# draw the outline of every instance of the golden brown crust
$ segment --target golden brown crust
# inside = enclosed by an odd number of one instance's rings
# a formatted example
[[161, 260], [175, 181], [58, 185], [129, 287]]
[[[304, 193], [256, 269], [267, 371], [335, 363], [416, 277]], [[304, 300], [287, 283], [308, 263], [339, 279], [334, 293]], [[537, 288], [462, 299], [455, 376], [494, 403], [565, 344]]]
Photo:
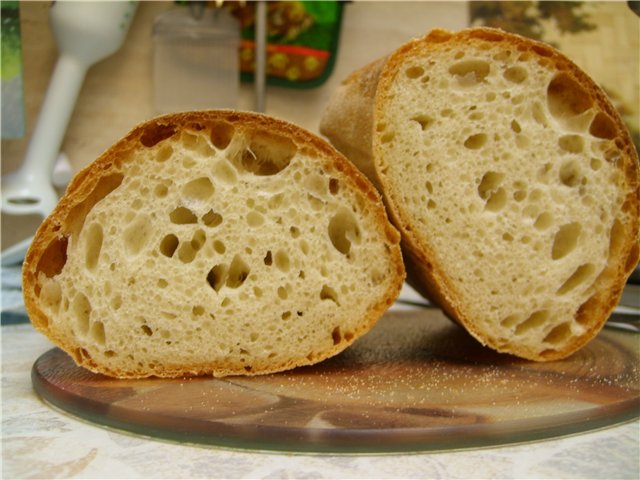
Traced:
[[98, 362], [73, 338], [62, 337], [49, 327], [50, 320], [41, 307], [40, 293], [47, 280], [59, 274], [66, 262], [67, 245], [76, 239], [86, 216], [95, 204], [120, 185], [129, 163], [135, 161], [135, 152], [142, 145], [149, 146], [184, 130], [210, 130], [223, 132], [219, 138], [212, 137], [212, 142], [224, 144], [224, 128], [211, 128], [223, 124], [233, 124], [236, 129], [247, 132], [275, 132], [290, 139], [301, 149], [321, 162], [327, 162], [344, 175], [343, 180], [348, 182], [361, 193], [370, 205], [367, 210], [375, 215], [376, 222], [384, 233], [391, 264], [395, 265], [395, 275], [385, 296], [379, 299], [361, 320], [352, 336], [342, 337], [330, 348], [302, 358], [293, 358], [284, 363], [254, 362], [249, 370], [236, 364], [164, 364], [151, 374], [164, 377], [189, 376], [208, 374], [219, 376], [242, 374], [252, 375], [281, 371], [298, 366], [316, 363], [341, 351], [372, 327], [395, 300], [405, 277], [399, 245], [400, 237], [396, 229], [388, 222], [380, 195], [367, 179], [341, 154], [330, 145], [314, 135], [292, 124], [263, 115], [229, 110], [225, 111], [202, 111], [171, 114], [156, 118], [139, 125], [76, 175], [50, 216], [41, 224], [27, 253], [23, 267], [23, 289], [26, 309], [34, 326], [72, 356], [77, 363], [95, 372], [123, 378], [135, 378], [149, 376], [150, 370], [133, 365], [128, 370], [114, 370]]
[[611, 138], [622, 152], [618, 166], [625, 176], [626, 184], [621, 185], [627, 196], [625, 204], [629, 210], [624, 228], [626, 232], [619, 235], [625, 239], [624, 245], [618, 245], [620, 252], [612, 256], [616, 261], [599, 276], [600, 289], [578, 310], [578, 322], [589, 327], [585, 332], [563, 348], [542, 353], [517, 346], [504, 349], [494, 341], [490, 332], [484, 332], [479, 328], [474, 319], [465, 314], [463, 302], [448, 280], [447, 275], [429, 260], [435, 258], [428, 244], [414, 234], [409, 217], [402, 207], [401, 192], [394, 192], [385, 181], [383, 164], [380, 155], [373, 154], [376, 170], [383, 187], [391, 215], [403, 235], [403, 247], [418, 264], [407, 268], [411, 283], [420, 291], [439, 303], [450, 317], [460, 323], [482, 342], [497, 350], [522, 356], [533, 360], [546, 361], [564, 358], [579, 349], [598, 333], [617, 304], [626, 281], [638, 262], [638, 238], [640, 210], [638, 157], [628, 130], [603, 90], [585, 73], [561, 53], [545, 44], [494, 29], [484, 28], [473, 28], [454, 33], [436, 29], [425, 37], [406, 44], [389, 57], [378, 81], [374, 119], [374, 124], [386, 107], [387, 93], [404, 59], [412, 56], [416, 52], [424, 52], [432, 44], [453, 43], [470, 47], [483, 42], [499, 42], [523, 51], [527, 51], [549, 61], [557, 72], [562, 72], [585, 89], [600, 111], [605, 112], [609, 121], [605, 123], [610, 132], [599, 133], [607, 138]]
[[346, 78], [334, 92], [324, 112], [320, 122], [320, 132], [331, 140], [332, 144], [352, 162], [377, 186], [377, 177], [371, 154], [371, 148], [373, 129], [373, 109], [376, 89], [379, 76], [386, 62], [386, 58], [382, 58], [354, 72]]
[[[376, 64], [377, 74], [366, 76], [371, 66], [355, 71], [341, 88], [346, 91], [336, 94], [336, 99], [343, 103], [355, 101], [360, 112], [366, 112], [364, 127], [370, 129], [369, 137], [363, 133], [346, 137], [336, 128], [325, 128], [322, 132], [341, 150], [345, 143], [353, 143], [346, 152], [355, 151], [375, 167], [375, 173], [369, 173], [383, 193], [390, 217], [402, 233], [402, 244], [409, 282], [424, 295], [441, 305], [446, 314], [461, 324], [479, 340], [497, 350], [516, 354], [526, 358], [542, 361], [558, 359], [570, 355], [596, 335], [618, 302], [626, 280], [638, 263], [638, 250], [640, 206], [638, 157], [627, 129], [604, 92], [578, 67], [558, 51], [545, 44], [491, 28], [471, 28], [455, 33], [437, 29], [420, 38], [410, 41]], [[393, 101], [388, 94], [404, 62], [414, 56], [436, 55], [440, 47], [491, 48], [502, 44], [515, 51], [527, 52], [552, 69], [562, 73], [559, 82], [575, 83], [581, 87], [600, 112], [590, 127], [594, 136], [611, 140], [619, 154], [616, 163], [623, 175], [619, 188], [627, 197], [623, 205], [625, 222], [620, 222], [616, 234], [621, 240], [611, 247], [617, 250], [609, 256], [613, 259], [601, 274], [597, 281], [600, 286], [592, 297], [579, 309], [577, 321], [585, 327], [585, 332], [573, 339], [561, 349], [540, 352], [523, 346], [511, 345], [507, 349], [493, 339], [492, 332], [484, 331], [465, 311], [465, 305], [446, 272], [438, 263], [428, 239], [416, 234], [412, 218], [403, 205], [403, 192], [395, 191], [386, 175], [388, 159], [384, 155], [375, 129], [382, 125], [388, 102]], [[322, 125], [339, 125], [341, 112], [350, 111], [350, 105], [330, 105]], [[354, 122], [354, 118], [348, 117], [341, 122]]]

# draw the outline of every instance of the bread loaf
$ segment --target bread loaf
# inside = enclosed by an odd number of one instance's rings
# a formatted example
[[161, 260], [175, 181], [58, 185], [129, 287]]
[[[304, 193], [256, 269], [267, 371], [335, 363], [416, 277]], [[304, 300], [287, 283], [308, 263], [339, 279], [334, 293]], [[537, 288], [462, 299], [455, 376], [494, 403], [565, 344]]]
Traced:
[[550, 46], [495, 29], [473, 28], [454, 33], [438, 30], [405, 44], [388, 56], [351, 74], [332, 96], [321, 121], [320, 131], [379, 186], [393, 221], [400, 230], [409, 282], [483, 343], [496, 350], [539, 361], [559, 359], [568, 356], [596, 335], [618, 302], [626, 280], [638, 262], [639, 196], [638, 157], [628, 131], [602, 89], [571, 61]]
[[85, 368], [111, 376], [124, 377], [260, 374], [316, 363], [339, 352], [371, 328], [398, 296], [404, 277], [399, 234], [388, 220], [380, 196], [365, 176], [324, 140], [291, 124], [262, 115], [228, 111], [204, 111], [163, 116], [139, 125], [76, 176], [55, 210], [40, 226], [23, 266], [24, 300], [33, 324]]

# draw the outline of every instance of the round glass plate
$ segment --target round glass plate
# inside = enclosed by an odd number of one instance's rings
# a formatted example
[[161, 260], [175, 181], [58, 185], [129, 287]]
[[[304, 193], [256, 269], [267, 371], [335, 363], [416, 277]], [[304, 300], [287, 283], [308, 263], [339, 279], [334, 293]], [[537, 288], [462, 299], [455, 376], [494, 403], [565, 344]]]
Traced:
[[316, 365], [277, 374], [250, 377], [120, 380], [98, 375], [76, 366], [67, 354], [56, 348], [43, 354], [33, 366], [32, 379], [36, 391], [46, 401], [70, 413], [96, 423], [139, 434], [185, 442], [267, 450], [319, 452], [387, 452], [456, 449], [516, 443], [577, 433], [627, 421], [640, 415], [640, 335], [606, 329], [581, 350], [566, 360], [539, 364], [500, 354], [483, 347], [435, 309], [387, 312], [374, 329], [341, 354]]

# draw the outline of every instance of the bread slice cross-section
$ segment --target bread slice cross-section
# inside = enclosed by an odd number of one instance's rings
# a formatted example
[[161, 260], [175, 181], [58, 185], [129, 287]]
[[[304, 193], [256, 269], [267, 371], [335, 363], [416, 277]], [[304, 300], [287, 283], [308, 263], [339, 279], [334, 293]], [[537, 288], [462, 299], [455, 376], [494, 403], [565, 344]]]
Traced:
[[397, 231], [389, 222], [380, 196], [365, 176], [324, 140], [294, 125], [263, 115], [229, 111], [202, 111], [163, 116], [139, 125], [76, 176], [53, 213], [41, 224], [25, 260], [23, 271], [25, 303], [33, 325], [88, 369], [111, 376], [124, 377], [260, 374], [316, 363], [339, 352], [369, 330], [395, 300], [405, 277]]
[[602, 89], [570, 60], [550, 46], [495, 29], [473, 28], [454, 33], [438, 29], [397, 49], [392, 54], [352, 73], [333, 94], [321, 122], [321, 132], [375, 182], [384, 196], [391, 218], [402, 233], [405, 262], [410, 282], [483, 343], [499, 351], [535, 360], [553, 360], [569, 356], [597, 334], [618, 302], [626, 280], [638, 262], [639, 189], [637, 153], [626, 127]]

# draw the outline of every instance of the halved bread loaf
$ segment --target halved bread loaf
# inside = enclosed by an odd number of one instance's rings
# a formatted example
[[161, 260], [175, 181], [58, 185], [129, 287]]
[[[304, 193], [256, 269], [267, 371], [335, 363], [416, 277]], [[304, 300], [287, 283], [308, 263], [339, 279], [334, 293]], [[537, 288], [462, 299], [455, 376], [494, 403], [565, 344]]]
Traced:
[[262, 115], [228, 111], [204, 111], [163, 116], [139, 125], [75, 177], [54, 212], [40, 225], [23, 267], [25, 304], [33, 324], [87, 369], [118, 377], [259, 374], [315, 363], [340, 352], [372, 327], [398, 296], [404, 277], [399, 234], [388, 220], [380, 196], [367, 179], [347, 160], [323, 140], [291, 124]]
[[638, 158], [627, 129], [601, 88], [562, 54], [547, 45], [494, 29], [474, 28], [454, 33], [436, 30], [399, 48], [393, 54], [359, 70], [346, 79], [332, 97], [321, 122], [321, 132], [377, 184], [383, 194], [391, 216], [403, 237], [403, 249], [410, 282], [479, 340], [494, 349], [534, 360], [552, 360], [568, 356], [596, 335], [619, 300], [625, 281], [638, 262], [639, 195]]

